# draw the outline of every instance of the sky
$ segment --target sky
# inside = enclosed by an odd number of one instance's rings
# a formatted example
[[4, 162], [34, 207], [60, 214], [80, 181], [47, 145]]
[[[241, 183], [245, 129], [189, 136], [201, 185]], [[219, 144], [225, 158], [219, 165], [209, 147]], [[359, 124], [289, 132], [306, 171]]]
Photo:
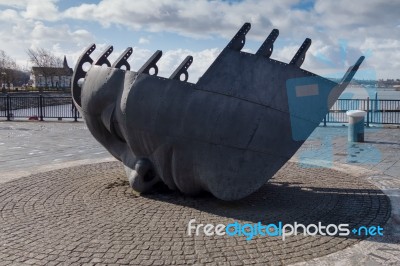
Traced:
[[302, 68], [326, 77], [341, 77], [348, 68], [362, 55], [367, 57], [355, 78], [361, 79], [400, 78], [400, 0], [379, 1], [375, 0], [334, 0], [238, 0], [107, 0], [0, 0], [0, 49], [16, 60], [18, 64], [29, 69], [31, 65], [28, 60], [27, 49], [44, 48], [61, 57], [66, 56], [70, 66], [73, 68], [82, 51], [92, 43], [96, 44], [97, 48], [93, 55], [94, 60], [107, 45], [114, 45], [114, 52], [109, 58], [112, 63], [127, 47], [133, 47], [133, 53], [129, 61], [133, 70], [138, 70], [145, 61], [157, 50], [163, 50], [163, 56], [158, 63], [160, 76], [168, 77], [188, 54], [195, 58], [189, 70], [189, 81], [194, 82], [200, 77], [245, 22], [250, 22], [252, 27], [246, 38], [245, 52], [255, 53], [272, 29], [277, 28], [280, 34], [274, 45], [274, 51], [271, 58], [288, 63], [306, 38], [310, 38], [312, 42]]

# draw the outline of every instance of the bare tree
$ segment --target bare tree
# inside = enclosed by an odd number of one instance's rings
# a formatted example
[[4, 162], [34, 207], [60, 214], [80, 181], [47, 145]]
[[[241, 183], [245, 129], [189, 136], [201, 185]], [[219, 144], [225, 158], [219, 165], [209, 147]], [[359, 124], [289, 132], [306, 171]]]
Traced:
[[45, 81], [45, 87], [47, 87], [47, 82], [50, 77], [51, 81], [51, 86], [54, 87], [54, 76], [60, 75], [61, 68], [63, 67], [63, 60], [55, 56], [55, 55], [43, 48], [38, 48], [36, 49], [28, 49], [27, 52], [30, 61], [33, 65], [37, 67], [35, 70], [38, 74], [42, 75]]
[[15, 60], [8, 55], [2, 50], [0, 50], [0, 84], [1, 82], [3, 88], [5, 87], [9, 87], [11, 83], [15, 83], [15, 82], [19, 77], [19, 68]]

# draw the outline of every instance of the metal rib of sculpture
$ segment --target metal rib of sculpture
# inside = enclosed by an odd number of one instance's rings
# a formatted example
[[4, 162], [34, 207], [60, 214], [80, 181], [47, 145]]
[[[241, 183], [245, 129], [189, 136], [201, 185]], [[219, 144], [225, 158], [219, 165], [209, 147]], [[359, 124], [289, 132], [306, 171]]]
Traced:
[[[275, 28], [256, 53], [252, 54], [241, 51], [245, 43], [245, 36], [251, 25], [246, 22], [196, 84], [188, 83], [188, 69], [194, 58], [188, 56], [169, 78], [159, 77], [157, 63], [163, 53], [158, 50], [137, 72], [131, 71], [127, 61], [133, 50], [129, 47], [112, 66], [107, 57], [112, 53], [112, 45], [95, 61], [89, 56], [95, 49], [94, 43], [82, 54], [75, 68], [72, 84], [72, 94], [75, 104], [83, 116], [91, 133], [114, 157], [123, 162], [131, 187], [138, 192], [149, 191], [157, 182], [163, 182], [170, 188], [191, 195], [204, 190], [223, 200], [234, 200], [242, 198], [256, 191], [282, 167], [293, 155], [317, 126], [351, 80], [364, 58], [360, 58], [347, 72], [339, 84], [299, 68], [312, 41], [307, 38], [289, 64], [271, 59], [273, 44], [279, 33]], [[85, 62], [93, 64], [86, 73], [82, 67]]]

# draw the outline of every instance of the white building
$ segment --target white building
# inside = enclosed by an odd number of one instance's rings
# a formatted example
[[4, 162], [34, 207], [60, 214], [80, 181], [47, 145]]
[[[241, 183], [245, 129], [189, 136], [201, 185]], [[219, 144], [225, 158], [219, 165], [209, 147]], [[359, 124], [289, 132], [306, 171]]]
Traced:
[[69, 88], [71, 85], [71, 80], [73, 72], [72, 68], [69, 67], [65, 56], [64, 57], [63, 67], [32, 67], [31, 75], [30, 79], [32, 80], [32, 87], [41, 88], [45, 87], [50, 88]]

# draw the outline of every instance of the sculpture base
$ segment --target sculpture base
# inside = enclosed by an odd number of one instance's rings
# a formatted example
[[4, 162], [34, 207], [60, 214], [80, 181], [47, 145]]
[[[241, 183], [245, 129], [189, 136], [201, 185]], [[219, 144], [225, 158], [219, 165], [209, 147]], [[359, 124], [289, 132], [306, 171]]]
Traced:
[[90, 262], [117, 263], [118, 258], [136, 266], [144, 261], [157, 261], [167, 264], [178, 263], [187, 264], [223, 261], [234, 261], [246, 264], [252, 261], [262, 264], [287, 264], [308, 260], [341, 250], [362, 240], [352, 234], [348, 237], [332, 236], [289, 236], [284, 241], [279, 237], [256, 237], [247, 242], [244, 236], [187, 236], [188, 221], [196, 218], [196, 223], [227, 224], [236, 221], [240, 223], [292, 223], [297, 222], [307, 225], [313, 223], [331, 224], [348, 223], [352, 226], [371, 225], [384, 226], [390, 215], [390, 201], [378, 188], [363, 179], [330, 169], [305, 169], [290, 161], [266, 184], [259, 191], [244, 199], [233, 202], [223, 202], [206, 193], [197, 197], [189, 197], [176, 192], [158, 190], [156, 193], [138, 196], [133, 195], [121, 163], [112, 162], [68, 168], [30, 176], [0, 185], [1, 228], [0, 233], [0, 255], [7, 254], [6, 258], [46, 258], [63, 253], [64, 260], [79, 263]]

